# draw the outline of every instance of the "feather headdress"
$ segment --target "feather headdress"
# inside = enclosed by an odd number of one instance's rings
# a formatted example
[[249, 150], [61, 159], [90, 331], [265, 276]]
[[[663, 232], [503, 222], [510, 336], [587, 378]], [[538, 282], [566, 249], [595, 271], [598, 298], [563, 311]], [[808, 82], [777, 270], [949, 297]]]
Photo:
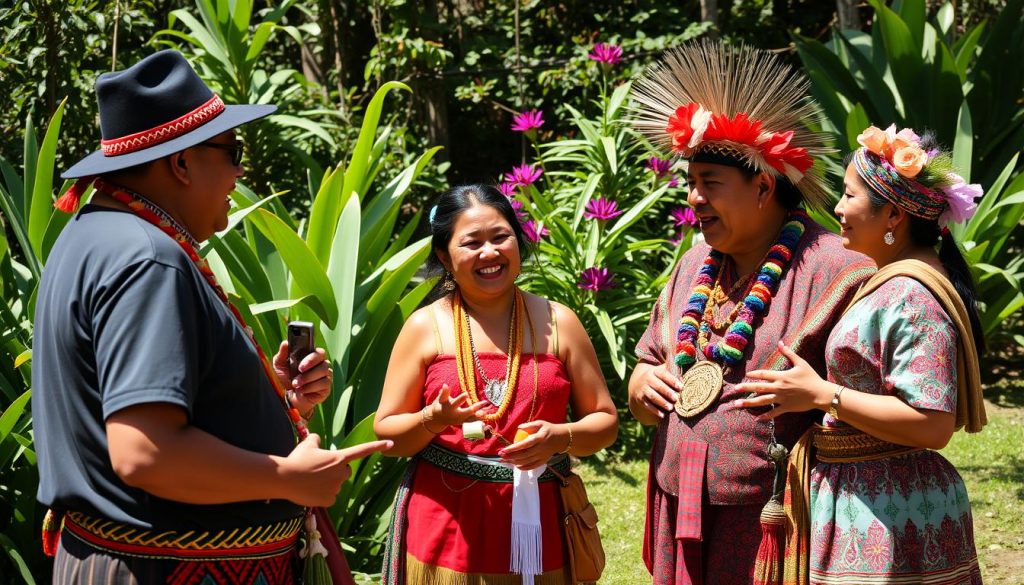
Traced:
[[651, 66], [634, 85], [633, 96], [636, 103], [635, 126], [657, 147], [676, 156], [712, 162], [728, 160], [787, 179], [799, 190], [808, 205], [824, 208], [829, 200], [824, 178], [823, 163], [814, 159], [833, 151], [825, 145], [825, 134], [809, 129], [808, 122], [818, 122], [820, 114], [816, 105], [807, 95], [808, 81], [774, 54], [746, 46], [732, 47], [713, 41], [705, 40], [667, 51], [662, 61]]

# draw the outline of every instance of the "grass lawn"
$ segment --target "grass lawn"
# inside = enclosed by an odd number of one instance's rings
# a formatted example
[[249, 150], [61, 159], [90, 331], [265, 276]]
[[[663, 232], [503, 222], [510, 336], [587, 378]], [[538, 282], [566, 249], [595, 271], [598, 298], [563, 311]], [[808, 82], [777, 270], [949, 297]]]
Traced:
[[[1019, 390], [1012, 399], [1005, 395], [990, 396], [996, 403], [988, 403], [989, 424], [981, 434], [957, 433], [943, 453], [958, 469], [965, 481], [972, 504], [976, 542], [985, 583], [989, 585], [1007, 585], [1024, 583], [1024, 401]], [[601, 583], [631, 585], [651, 582], [641, 558], [642, 547], [647, 460], [634, 461], [616, 461], [605, 464], [589, 463], [581, 466], [580, 473], [585, 478], [589, 495], [599, 513], [601, 533], [608, 563]]]

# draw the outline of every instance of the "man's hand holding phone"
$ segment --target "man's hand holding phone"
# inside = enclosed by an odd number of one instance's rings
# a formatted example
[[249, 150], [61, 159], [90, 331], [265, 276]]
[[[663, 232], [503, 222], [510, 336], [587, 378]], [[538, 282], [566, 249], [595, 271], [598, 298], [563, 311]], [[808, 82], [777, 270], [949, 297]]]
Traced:
[[324, 401], [330, 393], [333, 380], [333, 373], [326, 358], [326, 352], [321, 348], [314, 348], [314, 336], [312, 324], [307, 322], [293, 321], [288, 324], [288, 339], [280, 344], [279, 350], [273, 359], [273, 367], [284, 388], [287, 390], [290, 403], [306, 418], [312, 415], [314, 407]]

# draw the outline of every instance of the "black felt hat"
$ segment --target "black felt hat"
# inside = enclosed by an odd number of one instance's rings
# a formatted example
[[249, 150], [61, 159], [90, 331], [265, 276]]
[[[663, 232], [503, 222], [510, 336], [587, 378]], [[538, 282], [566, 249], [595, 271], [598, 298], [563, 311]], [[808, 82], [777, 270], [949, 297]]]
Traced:
[[209, 89], [179, 52], [172, 50], [164, 50], [149, 56], [125, 70], [102, 74], [96, 82], [102, 140], [101, 149], [87, 156], [61, 174], [64, 179], [93, 176], [142, 164], [186, 149], [233, 128], [273, 113], [276, 105], [226, 105]]

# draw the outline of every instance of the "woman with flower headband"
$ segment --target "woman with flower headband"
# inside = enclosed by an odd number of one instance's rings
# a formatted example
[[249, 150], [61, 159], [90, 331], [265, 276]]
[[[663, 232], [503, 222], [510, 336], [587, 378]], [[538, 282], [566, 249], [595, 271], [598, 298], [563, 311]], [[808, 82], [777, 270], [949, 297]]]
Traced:
[[945, 446], [957, 428], [977, 433], [986, 422], [977, 361], [984, 346], [969, 269], [945, 224], [968, 220], [982, 191], [955, 173], [949, 153], [941, 151], [930, 134], [919, 138], [911, 129], [883, 131], [871, 126], [857, 138], [862, 147], [853, 153], [845, 175], [845, 191], [835, 210], [841, 221], [844, 246], [869, 255], [880, 268], [860, 292], [829, 337], [827, 349], [828, 371], [824, 379], [784, 345], [779, 346], [795, 367], [782, 372], [750, 372], [742, 388], [761, 396], [737, 402], [740, 407], [777, 406], [762, 418], [815, 409], [827, 411], [823, 426], [813, 436], [818, 462], [810, 472], [810, 582], [981, 584], [973, 536], [973, 523], [964, 482], [950, 463], [935, 451]]
[[695, 209], [705, 241], [684, 254], [652, 312], [650, 324], [635, 350], [640, 360], [629, 381], [630, 409], [640, 422], [657, 425], [649, 472], [644, 559], [656, 584], [751, 584], [762, 543], [761, 511], [774, 498], [773, 464], [779, 468], [786, 449], [814, 422], [809, 414], [790, 414], [770, 423], [730, 404], [741, 395], [736, 387], [750, 370], [781, 367], [784, 362], [775, 347], [781, 338], [824, 373], [824, 341], [858, 286], [874, 270], [866, 256], [844, 250], [839, 238], [812, 221], [801, 205], [822, 207], [828, 199], [818, 156], [827, 151], [822, 134], [807, 130], [817, 110], [806, 96], [807, 82], [771, 53], [703, 41], [670, 52], [636, 84], [633, 96], [639, 104], [636, 127], [667, 154], [687, 159], [688, 203]]
[[[444, 275], [438, 286], [443, 296], [410, 315], [394, 346], [374, 427], [378, 436], [395, 441], [390, 455], [415, 457], [397, 497], [384, 567], [385, 584], [570, 584], [557, 484], [549, 466], [562, 475], [568, 471], [568, 455], [587, 456], [613, 443], [617, 432], [617, 416], [592, 345], [577, 316], [566, 307], [520, 291], [515, 282], [528, 249], [523, 230], [508, 198], [490, 186], [460, 186], [441, 196], [430, 215], [433, 253], [428, 263]], [[566, 422], [566, 410], [571, 406], [574, 421]]]

